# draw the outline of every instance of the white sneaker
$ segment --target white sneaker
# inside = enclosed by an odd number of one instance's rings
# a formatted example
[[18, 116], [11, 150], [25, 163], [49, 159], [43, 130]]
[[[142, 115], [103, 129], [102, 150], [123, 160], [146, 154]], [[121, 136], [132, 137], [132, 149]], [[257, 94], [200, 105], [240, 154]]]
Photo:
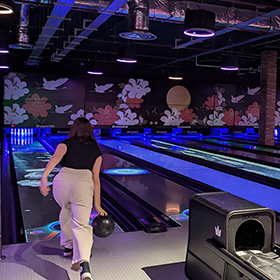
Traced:
[[79, 279], [84, 280], [93, 280], [93, 279], [90, 272], [86, 272], [82, 274], [81, 273], [81, 278]]

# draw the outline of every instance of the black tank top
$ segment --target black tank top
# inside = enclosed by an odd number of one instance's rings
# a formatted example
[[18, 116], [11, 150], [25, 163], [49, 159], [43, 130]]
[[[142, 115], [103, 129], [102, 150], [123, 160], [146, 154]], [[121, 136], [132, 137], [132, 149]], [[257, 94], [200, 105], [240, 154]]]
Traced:
[[67, 152], [66, 153], [63, 157], [60, 163], [62, 167], [66, 167], [76, 169], [89, 169], [91, 172], [96, 159], [102, 154], [98, 145], [97, 142], [84, 143], [72, 137], [62, 141], [61, 143], [66, 144], [67, 148]]

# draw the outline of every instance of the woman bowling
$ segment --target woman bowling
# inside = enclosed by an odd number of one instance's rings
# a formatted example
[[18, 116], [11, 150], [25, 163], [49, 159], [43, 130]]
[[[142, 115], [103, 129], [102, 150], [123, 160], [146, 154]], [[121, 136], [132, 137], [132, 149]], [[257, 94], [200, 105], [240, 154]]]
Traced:
[[92, 234], [92, 228], [89, 224], [91, 210], [94, 196], [94, 206], [99, 215], [103, 216], [108, 214], [101, 208], [101, 189], [99, 176], [102, 159], [101, 152], [93, 134], [93, 131], [90, 122], [85, 118], [77, 118], [70, 130], [68, 139], [62, 141], [57, 147], [55, 152], [48, 163], [41, 178], [40, 191], [43, 196], [48, 195], [50, 189], [47, 185], [47, 180], [48, 176], [55, 166], [60, 163], [62, 167], [60, 171], [55, 177], [53, 181], [53, 194], [55, 199], [61, 208], [59, 218], [61, 230], [61, 237], [60, 242], [64, 249], [63, 256], [72, 256], [72, 270], [81, 271], [81, 280], [92, 280], [89, 263], [93, 239]]

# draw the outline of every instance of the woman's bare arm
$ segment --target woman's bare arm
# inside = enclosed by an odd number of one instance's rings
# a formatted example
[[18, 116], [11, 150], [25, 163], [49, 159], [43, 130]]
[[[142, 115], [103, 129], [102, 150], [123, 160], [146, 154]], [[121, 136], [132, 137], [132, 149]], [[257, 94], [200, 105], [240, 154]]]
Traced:
[[46, 166], [44, 171], [42, 175], [40, 187], [40, 191], [43, 196], [45, 196], [49, 193], [50, 189], [47, 185], [47, 178], [48, 176], [54, 168], [61, 160], [62, 158], [65, 154], [67, 150], [67, 148], [66, 144], [60, 143], [57, 147], [54, 154], [53, 155]]
[[95, 208], [98, 213], [98, 215], [107, 215], [106, 211], [104, 211], [101, 207], [101, 194], [100, 175], [100, 170], [102, 161], [102, 157], [100, 155], [96, 160], [94, 164], [92, 172], [93, 172], [94, 191], [94, 204]]

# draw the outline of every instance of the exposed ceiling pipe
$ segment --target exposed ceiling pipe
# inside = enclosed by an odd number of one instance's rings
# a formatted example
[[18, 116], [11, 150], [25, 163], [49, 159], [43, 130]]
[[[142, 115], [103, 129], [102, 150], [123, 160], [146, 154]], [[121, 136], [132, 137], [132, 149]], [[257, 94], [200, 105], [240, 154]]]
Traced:
[[13, 44], [9, 46], [10, 48], [15, 49], [32, 49], [35, 47], [34, 46], [30, 44], [29, 37], [29, 33], [28, 35], [29, 29], [29, 13], [30, 5], [28, 4], [22, 4], [20, 10], [20, 19], [18, 25], [17, 41], [16, 44]]
[[[278, 6], [272, 5], [267, 4], [269, 3], [263, 3], [267, 1], [262, 1], [257, 3], [256, 1], [246, 1], [246, 2], [243, 0], [222, 0], [223, 2], [227, 2], [239, 4], [249, 6], [266, 8], [275, 9], [279, 8], [279, 4]], [[275, 4], [277, 4], [276, 2]]]
[[[192, 10], [201, 9], [210, 11], [216, 14], [216, 26], [226, 27], [231, 25], [235, 25], [257, 16], [262, 16], [261, 12], [236, 8], [234, 7], [228, 7], [204, 3], [200, 3], [191, 1], [174, 1], [171, 5], [169, 0], [149, 0], [149, 14], [150, 20], [161, 20], [180, 23], [183, 23], [186, 9]], [[77, 0], [71, 5], [72, 9], [85, 10], [89, 9], [97, 11], [101, 13], [112, 13], [128, 15], [129, 13], [129, 9], [128, 4], [116, 11], [106, 11], [106, 7], [110, 4], [111, 0]], [[280, 29], [280, 17], [274, 17], [276, 18], [261, 21], [250, 24], [251, 25], [246, 27], [249, 29], [263, 32], [273, 28], [275, 30]], [[54, 4], [54, 0], [37, 0], [36, 5], [46, 5]], [[34, 1], [35, 0], [17, 0], [16, 3], [30, 3], [31, 5], [35, 5]], [[275, 8], [279, 8], [279, 4], [275, 3]], [[64, 1], [64, 6], [68, 3]]]
[[[31, 53], [26, 64], [29, 65], [35, 65], [39, 63], [39, 57], [46, 46], [49, 42], [50, 40], [53, 36], [57, 29], [65, 18], [71, 8], [71, 4], [72, 4], [76, 1], [74, 0], [58, 0], [52, 11], [50, 16], [49, 16], [47, 21], [36, 43], [35, 48]], [[64, 4], [70, 4], [69, 6], [67, 5], [59, 5], [60, 3]]]
[[[221, 66], [222, 65], [218, 65], [204, 64], [198, 63], [198, 57], [195, 57], [195, 65], [199, 67], [214, 68], [219, 68], [220, 70]], [[256, 68], [250, 67], [248, 68], [239, 68], [238, 71], [247, 71], [257, 73], [255, 72], [260, 72], [260, 67]]]
[[141, 41], [148, 41], [153, 40], [157, 38], [157, 36], [150, 32], [149, 31], [149, 1], [147, 0], [131, 0], [128, 2], [129, 8], [128, 27], [128, 31], [123, 32], [119, 34], [119, 36], [125, 39]]
[[[258, 41], [266, 38], [280, 34], [279, 31], [275, 31], [277, 32], [271, 32], [262, 36], [259, 36], [239, 43], [228, 45], [225, 46], [220, 48], [211, 50], [209, 51], [203, 52], [184, 58], [165, 63], [151, 68], [158, 68], [178, 63], [184, 61], [190, 60], [190, 59], [204, 55], [209, 54], [220, 51], [225, 49], [232, 48], [237, 46], [246, 44], [252, 42]], [[262, 17], [256, 17], [254, 18], [239, 24], [238, 25], [240, 28], [242, 25], [242, 28], [254, 21], [261, 21], [270, 17], [273, 17], [280, 14], [280, 9], [276, 10], [262, 15]], [[216, 32], [215, 37], [235, 30], [236, 26], [233, 26]], [[194, 44], [198, 42], [197, 40], [194, 40], [195, 42], [190, 41], [186, 43], [180, 45], [178, 48], [185, 47]], [[203, 39], [199, 40], [203, 42]]]
[[[186, 8], [191, 9], [200, 8], [214, 11], [216, 15], [216, 24], [224, 25], [228, 25], [234, 22], [238, 24], [240, 28], [250, 25], [258, 26], [257, 31], [268, 27], [274, 29], [280, 29], [279, 17], [274, 16], [273, 20], [265, 14], [255, 17], [251, 20], [243, 22], [244, 18], [249, 18], [249, 15], [257, 13], [253, 11], [244, 10], [194, 2], [189, 1], [183, 2], [175, 2], [171, 10], [168, 0], [153, 0], [151, 2], [150, 17], [165, 20], [169, 19], [181, 21], [184, 19], [183, 15]], [[31, 54], [28, 60], [28, 64], [37, 63], [40, 55], [71, 8], [76, 5], [81, 5], [85, 7], [91, 3], [91, 7], [96, 6], [96, 2], [88, 0], [58, 0], [55, 4], [53, 11], [42, 31], [34, 49]], [[106, 1], [100, 2], [99, 11], [101, 14], [89, 25], [71, 42], [68, 40], [66, 48], [58, 54], [56, 53], [55, 58], [59, 60], [72, 50], [91, 34], [95, 30], [109, 18], [114, 14], [127, 13], [127, 8], [123, 8], [127, 1], [128, 0], [116, 0], [106, 8], [100, 8]], [[236, 29], [236, 24], [217, 32], [219, 34], [224, 34]], [[180, 45], [175, 48], [182, 48], [186, 46]], [[269, 22], [269, 24], [259, 24], [259, 23]], [[37, 3], [43, 2], [45, 0], [39, 0]], [[189, 45], [198, 42], [196, 41], [192, 43], [188, 42]]]
[[191, 56], [176, 60], [163, 64], [153, 67], [151, 68], [157, 68], [166, 66], [185, 61], [202, 56], [207, 55], [224, 50], [247, 44], [261, 40], [274, 36], [280, 35], [280, 31], [276, 31], [278, 32], [268, 33], [268, 34], [252, 38], [238, 43], [228, 45], [215, 49], [199, 53], [192, 55]]
[[[110, 14], [102, 13], [94, 20], [87, 26], [84, 26], [84, 28], [82, 32], [78, 35], [70, 42], [66, 42], [67, 46], [59, 53], [58, 53], [56, 57], [58, 61], [59, 60], [62, 59], [68, 53], [72, 50], [78, 45], [85, 39], [87, 39], [89, 35], [105, 22], [113, 15]], [[115, 12], [117, 11], [127, 3], [127, 0], [115, 0], [104, 10], [110, 12]]]
[[[204, 3], [200, 3], [191, 1], [174, 1], [171, 5], [169, 0], [149, 0], [149, 14], [150, 20], [161, 20], [180, 24], [184, 22], [185, 14], [185, 10], [195, 10], [200, 9], [209, 11], [214, 12], [216, 16], [215, 20], [216, 22], [216, 26], [222, 27], [226, 27], [238, 24], [257, 16], [262, 16], [263, 13], [256, 10], [248, 10], [232, 7], [227, 7], [223, 6]], [[250, 26], [246, 26], [246, 28], [255, 31], [266, 32], [271, 29], [275, 30], [280, 29], [280, 17], [276, 17], [272, 19], [265, 19], [261, 21], [251, 23]], [[118, 13], [128, 14], [128, 8], [126, 5], [124, 8], [119, 10]], [[278, 5], [279, 9], [280, 7], [279, 3]]]

